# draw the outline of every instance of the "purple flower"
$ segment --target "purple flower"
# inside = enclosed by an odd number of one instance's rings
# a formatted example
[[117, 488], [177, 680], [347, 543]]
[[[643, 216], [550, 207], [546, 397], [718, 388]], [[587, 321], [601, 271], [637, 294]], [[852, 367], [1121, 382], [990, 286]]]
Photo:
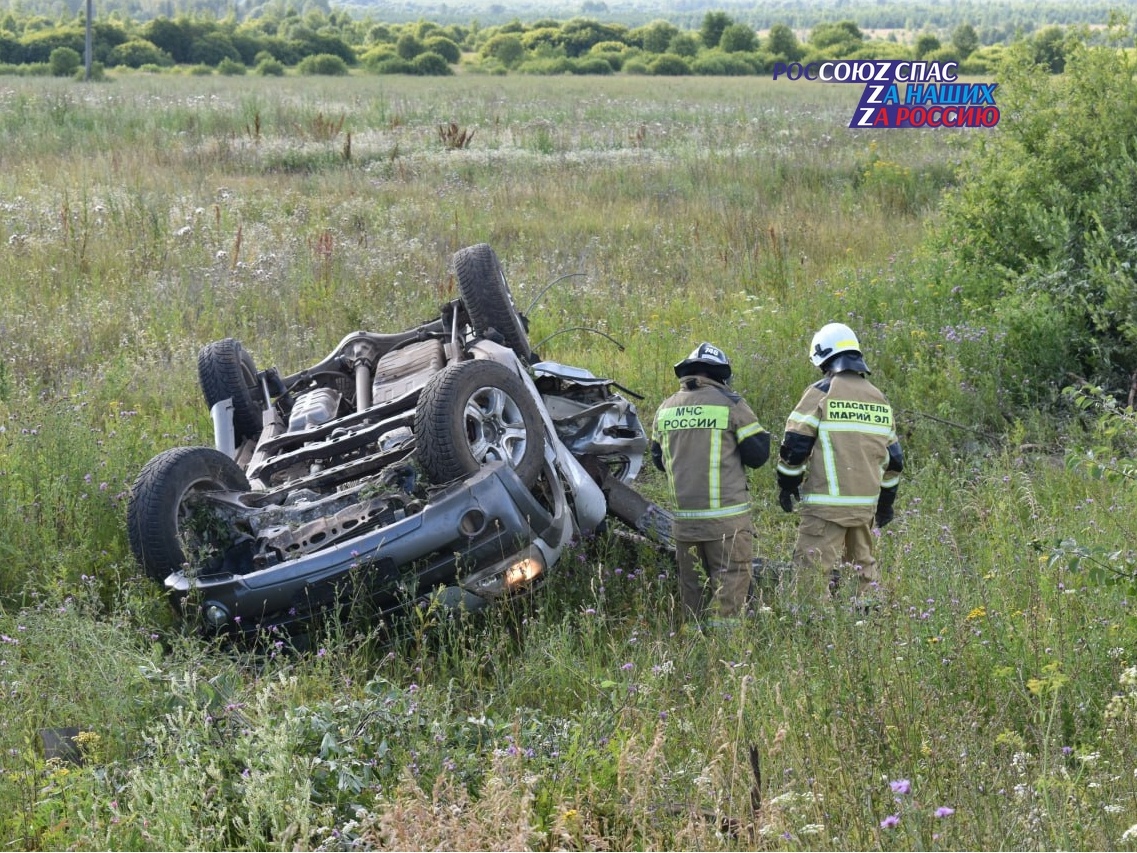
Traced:
[[622, 665], [621, 669], [625, 671], [631, 671], [634, 667], [634, 663], [628, 662]]
[[910, 781], [906, 779], [902, 779], [890, 782], [890, 787], [893, 793], [903, 795], [908, 793], [910, 789]]
[[880, 822], [881, 828], [888, 829], [894, 828], [898, 825], [900, 820], [898, 815], [893, 814], [888, 816]]
[[948, 817], [955, 813], [955, 809], [948, 806], [941, 806], [936, 809], [934, 813], [935, 817], [939, 818]]

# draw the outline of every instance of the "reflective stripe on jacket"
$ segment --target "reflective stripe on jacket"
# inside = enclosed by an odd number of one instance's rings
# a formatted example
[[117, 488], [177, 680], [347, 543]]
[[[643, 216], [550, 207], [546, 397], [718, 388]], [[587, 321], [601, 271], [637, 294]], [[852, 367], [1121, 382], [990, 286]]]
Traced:
[[675, 512], [677, 538], [692, 540], [711, 539], [749, 525], [750, 500], [746, 470], [739, 446], [749, 438], [764, 437], [766, 450], [756, 464], [761, 465], [768, 454], [769, 437], [746, 402], [727, 387], [706, 377], [694, 376], [683, 379], [681, 390], [663, 402], [656, 414], [653, 427], [653, 451], [657, 446], [667, 475]]
[[844, 525], [871, 521], [882, 489], [897, 486], [903, 465], [892, 409], [884, 395], [866, 378], [857, 372], [846, 371], [827, 376], [807, 389], [798, 405], [788, 418], [777, 471], [788, 477], [805, 477], [801, 489], [802, 510]]

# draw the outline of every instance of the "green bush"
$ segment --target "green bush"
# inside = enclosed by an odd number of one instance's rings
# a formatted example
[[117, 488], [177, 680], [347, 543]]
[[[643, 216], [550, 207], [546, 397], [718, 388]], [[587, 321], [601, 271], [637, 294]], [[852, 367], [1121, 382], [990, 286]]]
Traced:
[[227, 57], [218, 62], [217, 70], [219, 74], [226, 76], [239, 76], [247, 73], [247, 67], [241, 62]]
[[717, 50], [704, 52], [691, 63], [691, 70], [695, 75], [718, 76], [744, 76], [756, 74], [756, 70], [753, 64], [739, 54], [727, 54]]
[[667, 53], [683, 57], [692, 58], [698, 54], [700, 47], [699, 39], [695, 34], [684, 32], [676, 35], [670, 41], [667, 49]]
[[576, 60], [573, 65], [573, 73], [581, 75], [607, 75], [612, 74], [614, 70], [612, 64], [606, 59], [602, 57], [587, 57], [585, 58]]
[[49, 62], [52, 76], [63, 77], [73, 76], [82, 64], [82, 56], [76, 51], [67, 47], [60, 47], [53, 50], [50, 55]]
[[81, 65], [72, 75], [75, 80], [82, 81], [87, 80], [96, 82], [105, 80], [106, 78], [104, 65], [100, 62], [96, 61], [91, 64], [89, 76], [85, 67]]
[[[984, 137], [982, 149], [956, 191], [944, 200], [942, 225], [936, 243], [953, 262], [953, 282], [978, 310], [999, 310], [1008, 295], [1036, 294], [1036, 311], [1049, 315], [1037, 321], [1061, 325], [1065, 370], [1104, 385], [1121, 384], [1137, 364], [1137, 274], [1137, 173], [1132, 128], [1137, 125], [1137, 93], [1131, 57], [1112, 47], [1089, 47], [1079, 43], [1070, 46], [1064, 75], [1052, 76], [1047, 66], [1039, 65], [1029, 44], [1014, 46], [1003, 63], [998, 94], [1003, 117], [998, 132]], [[1054, 366], [1040, 353], [1029, 353], [1043, 374], [1054, 375]], [[1016, 317], [1031, 309], [1016, 302]]]
[[404, 33], [398, 40], [396, 44], [396, 52], [401, 58], [410, 61], [425, 51], [422, 41], [410, 33]]
[[562, 56], [549, 58], [535, 58], [527, 60], [518, 65], [516, 69], [519, 73], [548, 76], [574, 73], [574, 61]]
[[144, 39], [133, 39], [115, 47], [110, 51], [109, 58], [111, 64], [117, 66], [124, 66], [137, 69], [145, 65], [169, 66], [173, 63], [172, 57], [152, 43]]
[[959, 74], [978, 76], [991, 74], [997, 71], [1004, 57], [1006, 48], [1000, 44], [980, 48], [969, 55], [967, 59], [961, 62], [959, 69]]
[[297, 66], [299, 73], [306, 75], [347, 76], [349, 72], [347, 64], [341, 57], [330, 54], [315, 54], [304, 58]]
[[413, 63], [393, 55], [388, 58], [377, 63], [371, 69], [374, 73], [381, 74], [416, 74], [417, 72]]
[[507, 68], [511, 68], [520, 62], [526, 53], [525, 48], [517, 35], [510, 33], [499, 33], [488, 40], [483, 46], [480, 52], [480, 56], [495, 59]]
[[360, 59], [360, 63], [366, 70], [375, 71], [378, 65], [393, 58], [399, 58], [392, 44], [379, 44], [368, 49], [361, 54]]
[[426, 76], [445, 76], [453, 74], [453, 70], [445, 58], [439, 54], [428, 51], [416, 56], [411, 62], [415, 74]]
[[660, 54], [649, 66], [651, 74], [659, 76], [681, 76], [691, 74], [691, 67], [683, 57], [673, 54]]
[[255, 67], [255, 73], [261, 76], [283, 76], [285, 72], [283, 64], [270, 56], [259, 60]]
[[951, 45], [941, 47], [930, 52], [922, 57], [925, 61], [943, 63], [951, 62], [960, 63], [960, 57], [958, 51]]
[[742, 24], [731, 24], [725, 28], [718, 44], [719, 48], [725, 53], [749, 52], [755, 50], [758, 44], [758, 39], [756, 34], [750, 26]]
[[434, 35], [428, 38], [424, 42], [424, 47], [427, 52], [436, 54], [441, 56], [450, 64], [459, 64], [461, 57], [461, 49], [455, 42], [450, 39], [443, 36]]

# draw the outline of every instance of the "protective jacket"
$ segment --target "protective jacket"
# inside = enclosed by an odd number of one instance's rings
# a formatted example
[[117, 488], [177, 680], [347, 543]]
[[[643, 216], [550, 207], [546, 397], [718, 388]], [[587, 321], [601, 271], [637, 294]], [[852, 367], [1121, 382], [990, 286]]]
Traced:
[[677, 539], [687, 541], [709, 541], [750, 526], [750, 504], [746, 467], [759, 468], [769, 457], [770, 437], [742, 397], [723, 384], [701, 374], [682, 378], [680, 390], [662, 403], [655, 417], [651, 453], [656, 466], [667, 473], [675, 511], [675, 534]]
[[806, 390], [801, 400], [788, 419], [777, 466], [778, 483], [784, 489], [801, 488], [801, 511], [846, 526], [872, 522], [879, 501], [892, 505], [903, 466], [903, 455], [896, 433], [892, 409], [884, 395], [862, 373], [847, 370], [829, 374]]

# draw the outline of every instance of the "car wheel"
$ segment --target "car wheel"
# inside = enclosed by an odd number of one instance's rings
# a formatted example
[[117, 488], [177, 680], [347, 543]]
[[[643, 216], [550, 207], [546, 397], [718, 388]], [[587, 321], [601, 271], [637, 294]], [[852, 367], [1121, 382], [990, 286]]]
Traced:
[[453, 264], [457, 279], [459, 292], [476, 334], [489, 337], [491, 329], [499, 334], [505, 345], [509, 347], [524, 361], [529, 361], [532, 354], [524, 319], [516, 309], [499, 260], [491, 247], [484, 243], [461, 249], [453, 255]]
[[542, 420], [535, 401], [519, 376], [499, 362], [477, 359], [453, 363], [432, 377], [422, 391], [416, 411], [414, 429], [419, 460], [431, 481], [440, 484], [467, 477], [489, 462], [500, 460], [508, 463], [528, 487], [535, 483], [541, 468], [544, 454]]
[[226, 399], [232, 400], [236, 444], [240, 445], [245, 439], [256, 439], [261, 433], [263, 424], [261, 400], [264, 398], [257, 379], [257, 371], [253, 358], [238, 341], [231, 337], [205, 345], [199, 352], [198, 359], [199, 381], [209, 408]]
[[133, 486], [127, 512], [128, 533], [131, 549], [149, 577], [162, 582], [170, 573], [181, 570], [187, 559], [187, 550], [199, 566], [219, 565], [224, 551], [232, 544], [233, 534], [226, 521], [215, 513], [201, 512], [206, 506], [194, 497], [210, 491], [248, 491], [249, 484], [243, 472], [235, 461], [222, 452], [207, 447], [179, 447], [161, 453], [144, 466]]

